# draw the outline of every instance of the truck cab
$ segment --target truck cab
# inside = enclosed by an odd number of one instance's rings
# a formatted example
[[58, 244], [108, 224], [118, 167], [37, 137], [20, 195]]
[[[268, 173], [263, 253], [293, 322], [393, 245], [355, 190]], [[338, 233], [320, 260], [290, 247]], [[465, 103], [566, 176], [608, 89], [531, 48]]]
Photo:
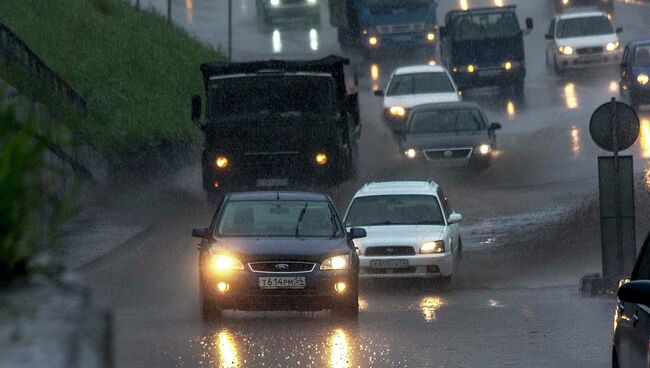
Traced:
[[517, 95], [523, 94], [526, 67], [523, 35], [531, 32], [533, 28], [533, 22], [531, 18], [526, 18], [526, 30], [522, 31], [519, 24], [515, 6], [504, 6], [473, 9], [464, 11], [451, 11], [446, 16], [445, 26], [440, 29], [441, 41], [441, 58], [444, 64], [449, 68], [456, 83], [461, 90], [479, 87], [492, 86], [506, 87], [513, 86]]
[[338, 29], [339, 42], [344, 46], [355, 46], [361, 48], [367, 56], [384, 51], [431, 49], [432, 55], [435, 50], [438, 38], [437, 29], [437, 2], [432, 0], [330, 0], [330, 23]]
[[204, 133], [205, 141], [202, 156], [203, 186], [210, 200], [218, 200], [224, 194], [231, 191], [287, 188], [296, 190], [306, 185], [335, 184], [350, 179], [356, 173], [357, 145], [361, 129], [359, 119], [357, 95], [353, 89], [348, 90], [345, 65], [350, 64], [348, 59], [332, 56], [312, 61], [269, 61], [238, 63], [202, 63], [206, 100], [205, 116], [202, 120], [201, 96], [193, 96], [192, 117]]

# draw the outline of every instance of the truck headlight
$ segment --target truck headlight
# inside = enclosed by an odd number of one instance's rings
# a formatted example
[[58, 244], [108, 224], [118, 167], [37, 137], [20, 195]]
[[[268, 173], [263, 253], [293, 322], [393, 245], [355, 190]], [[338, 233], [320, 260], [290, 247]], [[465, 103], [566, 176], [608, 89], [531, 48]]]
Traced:
[[574, 53], [574, 49], [570, 46], [560, 46], [558, 51], [564, 55], [571, 55]]
[[349, 255], [340, 255], [328, 258], [320, 265], [320, 270], [341, 270], [349, 268]]
[[315, 157], [315, 161], [318, 165], [322, 165], [321, 166], [326, 164], [328, 160], [328, 156], [324, 153], [317, 153]]
[[637, 82], [642, 85], [646, 85], [649, 81], [649, 77], [647, 74], [643, 73], [642, 73], [637, 76]]
[[392, 116], [395, 116], [402, 117], [406, 115], [406, 109], [402, 107], [398, 106], [393, 106], [395, 107], [390, 107], [389, 111]]
[[618, 41], [616, 42], [611, 42], [606, 45], [606, 50], [612, 52], [610, 51], [614, 51], [619, 48], [619, 43]]
[[478, 150], [481, 155], [486, 155], [490, 153], [491, 151], [491, 146], [487, 144], [483, 144], [479, 146]]
[[513, 67], [513, 63], [510, 61], [506, 61], [503, 65], [504, 69], [507, 70], [511, 70]]
[[470, 73], [474, 73], [476, 69], [474, 65], [471, 64], [467, 66], [467, 72]]
[[215, 161], [215, 165], [218, 166], [216, 167], [222, 169], [227, 167], [229, 163], [229, 161], [227, 157], [223, 156], [218, 156]]
[[431, 241], [423, 243], [420, 248], [420, 254], [433, 254], [444, 253], [445, 251], [445, 246], [444, 241], [439, 240], [441, 241]]
[[378, 38], [376, 36], [372, 36], [368, 39], [368, 43], [372, 46], [376, 46], [378, 43]]
[[244, 267], [241, 261], [229, 255], [218, 254], [216, 255], [212, 255], [209, 262], [209, 266], [211, 270], [215, 273], [222, 273], [235, 270], [244, 270]]
[[428, 33], [427, 33], [426, 37], [429, 42], [431, 42], [435, 41], [436, 37], [435, 33], [431, 32], [430, 32]]

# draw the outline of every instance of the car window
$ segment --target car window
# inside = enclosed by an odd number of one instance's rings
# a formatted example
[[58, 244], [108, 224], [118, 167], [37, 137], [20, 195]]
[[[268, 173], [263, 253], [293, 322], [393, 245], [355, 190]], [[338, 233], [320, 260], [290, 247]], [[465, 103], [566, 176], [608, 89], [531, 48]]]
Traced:
[[444, 215], [447, 219], [452, 212], [448, 199], [440, 188], [438, 188], [438, 197], [442, 205], [444, 213]]
[[445, 222], [438, 199], [432, 195], [379, 195], [375, 196], [359, 197], [354, 199], [346, 217], [346, 226], [350, 227], [355, 226], [422, 225], [445, 225]]
[[638, 46], [635, 51], [634, 54], [634, 58], [633, 65], [637, 67], [650, 67], [650, 45], [646, 46]]
[[613, 26], [607, 17], [603, 15], [596, 16], [564, 19], [558, 20], [556, 37], [560, 39], [567, 38], [613, 34], [614, 32]]
[[416, 134], [431, 133], [468, 132], [481, 130], [485, 127], [479, 111], [472, 109], [467, 109], [459, 110], [449, 109], [447, 110], [421, 111], [414, 113], [411, 119], [408, 132]]
[[387, 94], [389, 96], [436, 93], [454, 93], [455, 91], [452, 83], [446, 73], [442, 72], [436, 72], [434, 73], [422, 73], [404, 74], [396, 75], [391, 82]]
[[292, 237], [297, 235], [301, 237], [330, 237], [342, 235], [342, 229], [332, 207], [326, 202], [304, 201], [234, 201], [226, 203], [220, 214], [216, 229], [217, 235], [243, 237]]

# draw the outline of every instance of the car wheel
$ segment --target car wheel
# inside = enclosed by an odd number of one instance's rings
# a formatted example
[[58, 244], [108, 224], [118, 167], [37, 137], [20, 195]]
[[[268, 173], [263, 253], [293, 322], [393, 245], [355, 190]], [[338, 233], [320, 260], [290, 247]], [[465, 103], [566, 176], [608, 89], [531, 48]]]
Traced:
[[341, 317], [353, 319], [357, 319], [359, 312], [358, 293], [358, 289], [356, 289], [353, 294], [334, 307], [332, 311], [336, 315]]
[[614, 368], [618, 368], [620, 367], [617, 355], [616, 350], [617, 349], [613, 348], [612, 353], [612, 367]]
[[557, 62], [557, 61], [556, 57], [553, 58], [553, 62], [554, 70], [556, 75], [561, 76], [565, 73], [564, 72], [560, 67]]
[[202, 304], [202, 317], [204, 322], [212, 322], [220, 320], [222, 316], [222, 308], [220, 308], [216, 302], [203, 297]]

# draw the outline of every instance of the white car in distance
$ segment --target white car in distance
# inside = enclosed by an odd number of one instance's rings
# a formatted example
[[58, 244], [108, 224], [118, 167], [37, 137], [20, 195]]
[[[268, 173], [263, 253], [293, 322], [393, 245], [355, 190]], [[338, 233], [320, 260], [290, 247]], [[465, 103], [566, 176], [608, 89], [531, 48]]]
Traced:
[[354, 240], [360, 260], [360, 278], [422, 278], [442, 279], [445, 284], [449, 282], [460, 261], [462, 246], [458, 223], [462, 220], [462, 216], [452, 211], [446, 198], [438, 185], [431, 181], [407, 181], [403, 182], [383, 182], [367, 184], [356, 193], [349, 206], [345, 218], [345, 227], [360, 227], [366, 230], [367, 238]]
[[547, 41], [546, 60], [547, 64], [552, 65], [557, 75], [561, 74], [568, 69], [575, 69], [590, 66], [613, 65], [620, 63], [622, 54], [618, 34], [622, 32], [622, 28], [615, 28], [606, 13], [594, 11], [589, 12], [571, 13], [555, 16], [551, 21], [548, 33], [545, 37]]
[[424, 104], [450, 102], [456, 102], [461, 100], [461, 95], [449, 72], [444, 67], [437, 65], [419, 65], [415, 66], [400, 67], [393, 72], [386, 87], [386, 91], [378, 90], [373, 93], [377, 96], [383, 98], [383, 116], [385, 122], [393, 133], [399, 133], [406, 119], [409, 109]]

